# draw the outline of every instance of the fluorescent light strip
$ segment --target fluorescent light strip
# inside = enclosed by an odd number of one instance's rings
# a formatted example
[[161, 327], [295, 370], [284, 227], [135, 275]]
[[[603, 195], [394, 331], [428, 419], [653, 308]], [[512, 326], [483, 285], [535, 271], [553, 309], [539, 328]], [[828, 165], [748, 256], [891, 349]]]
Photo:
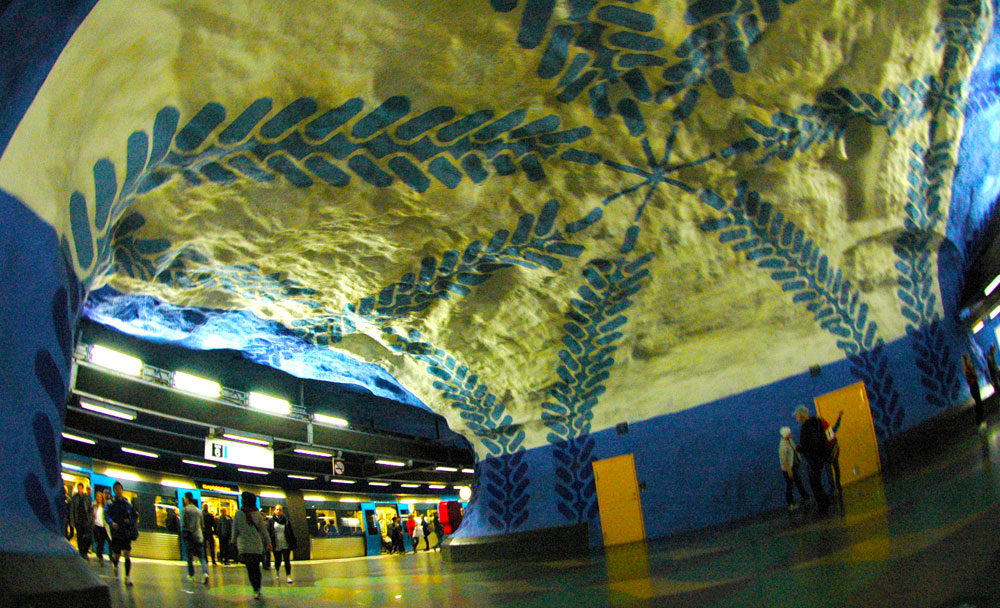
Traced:
[[286, 400], [255, 392], [250, 392], [248, 396], [248, 403], [250, 407], [264, 411], [282, 414], [288, 414], [291, 410], [291, 404]]
[[80, 401], [81, 408], [105, 415], [131, 421], [136, 419], [136, 415], [134, 412], [107, 407], [84, 401]]
[[993, 281], [985, 288], [984, 293], [987, 297], [995, 290], [1000, 283], [1000, 274], [993, 279]]
[[305, 480], [309, 480], [311, 481], [316, 479], [316, 477], [314, 476], [306, 476], [302, 475], [288, 474], [287, 477], [293, 479]]
[[82, 437], [68, 433], [62, 431], [61, 436], [65, 439], [75, 441], [91, 445], [96, 445], [96, 441], [91, 439]]
[[121, 451], [132, 454], [149, 458], [159, 458], [158, 454], [146, 451], [128, 447], [121, 447]]
[[471, 468], [463, 468], [462, 467], [461, 472], [465, 474], [474, 474], [475, 470]]
[[342, 502], [349, 503], [354, 503], [361, 502], [356, 498], [342, 498], [338, 501]]
[[313, 502], [322, 502], [328, 500], [324, 497], [319, 495], [304, 495], [303, 500]]
[[248, 437], [227, 432], [223, 434], [224, 438], [240, 442], [248, 443], [256, 445], [265, 446], [265, 447], [271, 444], [267, 441], [260, 439]]
[[455, 467], [443, 466], [438, 466], [434, 469], [437, 471], [444, 472], [458, 472], [459, 469]]
[[190, 465], [208, 468], [216, 468], [217, 465], [209, 463], [190, 460], [188, 459], [182, 459], [182, 462]]
[[265, 498], [274, 498], [283, 499], [285, 498], [285, 494], [277, 492], [269, 491], [262, 491], [258, 496]]
[[377, 465], [378, 464], [386, 466], [400, 467], [404, 467], [407, 465], [403, 462], [394, 461], [388, 460], [384, 460], [380, 459], [375, 461]]
[[342, 418], [317, 413], [313, 415], [313, 421], [340, 427], [348, 427], [349, 425], [348, 421]]
[[173, 373], [172, 384], [175, 388], [213, 399], [218, 399], [221, 395], [221, 387], [219, 383], [178, 371]]
[[338, 479], [334, 478], [329, 480], [331, 483], [346, 484], [354, 484], [357, 482], [354, 480]]
[[238, 468], [237, 470], [241, 472], [258, 475], [267, 475], [269, 471], [264, 471], [260, 470], [245, 468]]
[[428, 486], [429, 489], [444, 489], [448, 486], [441, 484], [433, 484]]
[[293, 452], [300, 454], [325, 458], [329, 458], [333, 456], [333, 454], [325, 452], [303, 448], [294, 448]]
[[181, 489], [194, 489], [193, 485], [187, 482], [165, 479], [160, 482], [162, 486], [163, 486]]
[[370, 486], [385, 487], [392, 485], [390, 483], [382, 482], [368, 482], [369, 487]]
[[98, 345], [93, 345], [90, 349], [88, 359], [95, 364], [123, 374], [134, 376], [140, 376], [142, 371], [143, 363], [140, 359], [126, 355], [117, 351]]
[[82, 467], [68, 463], [63, 462], [61, 465], [64, 468], [80, 472], [82, 472], [86, 470]]
[[998, 305], [989, 313], [989, 317], [991, 320], [1000, 315], [1000, 305]]
[[407, 484], [403, 483], [405, 484], [400, 484], [400, 487], [405, 488], [418, 488], [421, 486], [418, 484]]
[[108, 469], [105, 471], [105, 475], [119, 480], [121, 479], [125, 479], [133, 481], [141, 481], [141, 478], [137, 474], [125, 471], [114, 469]]
[[74, 477], [70, 474], [65, 472], [61, 472], [61, 477], [64, 481], [71, 482], [75, 481]]
[[980, 320], [973, 326], [972, 331], [974, 334], [977, 333], [984, 328], [984, 321]]

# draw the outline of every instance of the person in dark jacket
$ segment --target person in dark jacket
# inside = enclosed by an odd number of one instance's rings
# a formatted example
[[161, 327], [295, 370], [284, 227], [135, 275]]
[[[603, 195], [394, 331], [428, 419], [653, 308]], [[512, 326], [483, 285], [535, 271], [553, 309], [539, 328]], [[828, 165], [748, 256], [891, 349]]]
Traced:
[[276, 505], [273, 516], [268, 523], [269, 534], [273, 548], [275, 571], [275, 578], [280, 577], [280, 570], [282, 561], [284, 558], [287, 581], [290, 585], [293, 581], [291, 574], [291, 551], [298, 549], [293, 529], [285, 513], [282, 505]]
[[831, 500], [822, 485], [822, 476], [828, 460], [827, 440], [823, 422], [820, 418], [810, 415], [808, 408], [801, 404], [795, 411], [795, 417], [801, 425], [799, 444], [797, 448], [800, 454], [805, 457], [808, 465], [810, 486], [817, 504], [819, 515], [825, 515], [828, 511]]
[[203, 533], [206, 555], [211, 558], [212, 566], [217, 565], [215, 540], [216, 526], [216, 520], [214, 516], [208, 509], [208, 505], [203, 503], [202, 508]]
[[223, 508], [220, 512], [220, 515], [216, 522], [215, 526], [219, 541], [219, 549], [218, 547], [219, 559], [223, 565], [227, 565], [232, 554], [230, 546], [232, 535], [232, 531], [233, 519], [229, 516], [227, 508]]
[[133, 586], [130, 578], [131, 568], [131, 543], [138, 537], [138, 513], [134, 506], [130, 504], [125, 496], [122, 484], [116, 481], [113, 485], [114, 499], [106, 511], [106, 518], [111, 524], [111, 560], [114, 566], [115, 575], [117, 576], [120, 556], [124, 554], [125, 570], [125, 586]]
[[393, 517], [392, 524], [390, 528], [390, 537], [392, 541], [393, 548], [393, 552], [399, 554], [405, 553], [403, 528], [399, 517], [398, 515]]
[[437, 537], [437, 542], [433, 548], [439, 550], [440, 550], [441, 544], [444, 538], [445, 534], [443, 525], [440, 521], [439, 517], [437, 513], [434, 513], [432, 519], [432, 523], [435, 533]]
[[87, 492], [83, 483], [78, 483], [70, 504], [70, 522], [76, 531], [78, 550], [82, 558], [87, 559], [90, 547], [93, 541], [94, 514], [89, 492]]

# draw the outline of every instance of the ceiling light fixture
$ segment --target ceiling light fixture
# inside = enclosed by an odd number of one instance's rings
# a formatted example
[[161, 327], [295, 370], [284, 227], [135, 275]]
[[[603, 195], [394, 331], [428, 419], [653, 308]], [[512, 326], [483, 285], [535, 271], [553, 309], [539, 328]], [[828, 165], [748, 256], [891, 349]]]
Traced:
[[331, 484], [332, 483], [345, 484], [354, 484], [357, 482], [354, 480], [341, 479], [335, 478], [330, 479]]
[[462, 467], [461, 472], [465, 474], [474, 474], [475, 470], [471, 468], [463, 468]]
[[228, 432], [224, 432], [223, 437], [230, 440], [252, 444], [266, 447], [270, 445], [269, 441], [261, 439], [249, 437]]
[[64, 439], [75, 441], [91, 445], [96, 445], [96, 441], [91, 439], [79, 436], [64, 432], [62, 432], [61, 435]]
[[280, 414], [288, 414], [291, 410], [291, 404], [286, 400], [255, 392], [250, 392], [248, 396], [248, 403], [250, 407], [264, 411]]
[[237, 470], [241, 472], [257, 475], [266, 475], [270, 472], [260, 470], [245, 468], [238, 468]]
[[316, 479], [316, 477], [314, 476], [308, 476], [292, 474], [288, 474], [287, 477], [293, 479], [303, 480], [307, 480], [311, 481]]
[[299, 454], [324, 458], [331, 458], [334, 454], [326, 452], [304, 448], [300, 448], [296, 447], [293, 451]]
[[459, 469], [455, 467], [445, 466], [438, 466], [434, 469], [437, 471], [444, 472], [458, 472]]
[[359, 502], [359, 499], [355, 498], [342, 498], [341, 497], [340, 502], [351, 503], [355, 503]]
[[304, 495], [304, 500], [311, 502], [321, 502], [326, 500], [326, 498], [320, 495]]
[[1000, 275], [997, 275], [985, 289], [984, 292], [985, 295], [988, 296], [1000, 285]]
[[399, 467], [404, 467], [407, 465], [403, 462], [380, 459], [375, 461], [377, 465], [378, 464], [386, 466]]
[[130, 421], [135, 420], [137, 414], [133, 411], [104, 405], [100, 405], [85, 401], [81, 401], [80, 405], [83, 409], [104, 415]]
[[194, 489], [194, 486], [188, 482], [165, 479], [161, 481], [161, 485], [174, 488], [181, 489]]
[[124, 479], [134, 481], [142, 481], [139, 475], [135, 473], [120, 470], [116, 469], [108, 469], [104, 472], [106, 476], [111, 477], [117, 480]]
[[128, 447], [121, 447], [121, 451], [132, 454], [148, 458], [159, 458], [158, 454], [146, 451]]
[[447, 486], [443, 484], [433, 484], [428, 486], [429, 489], [445, 489]]
[[974, 334], [977, 333], [984, 328], [985, 325], [983, 320], [980, 320], [973, 326], [972, 331]]
[[367, 483], [369, 486], [386, 487], [392, 484], [385, 482], [371, 482], [371, 481]]
[[349, 425], [348, 421], [342, 418], [317, 413], [312, 416], [314, 422], [322, 423], [340, 427], [348, 427]]
[[399, 487], [406, 488], [418, 488], [421, 486], [418, 484], [408, 484], [404, 483], [399, 485], [401, 486]]
[[212, 399], [218, 399], [221, 395], [221, 387], [219, 383], [205, 379], [182, 372], [177, 371], [173, 373], [172, 384], [175, 388]]
[[286, 497], [284, 493], [282, 493], [271, 491], [260, 491], [260, 497], [265, 498], [272, 498], [283, 499]]
[[182, 462], [190, 465], [208, 468], [216, 468], [217, 465], [209, 463], [197, 461], [186, 459], [182, 459]]
[[139, 359], [99, 345], [92, 345], [88, 355], [88, 360], [95, 364], [123, 374], [137, 377], [141, 375], [143, 362]]

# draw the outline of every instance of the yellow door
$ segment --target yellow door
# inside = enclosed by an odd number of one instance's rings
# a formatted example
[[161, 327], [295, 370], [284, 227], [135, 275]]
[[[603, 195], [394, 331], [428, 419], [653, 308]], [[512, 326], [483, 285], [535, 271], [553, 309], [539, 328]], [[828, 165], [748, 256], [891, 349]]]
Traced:
[[627, 454], [618, 457], [593, 462], [593, 468], [605, 547], [610, 546], [645, 540], [645, 531], [638, 485], [635, 470], [633, 454]]
[[816, 397], [814, 401], [818, 415], [824, 419], [834, 428], [839, 417], [840, 425], [836, 432], [840, 453], [841, 482], [844, 486], [880, 472], [880, 461], [877, 442], [870, 408], [864, 384], [859, 382], [830, 393]]

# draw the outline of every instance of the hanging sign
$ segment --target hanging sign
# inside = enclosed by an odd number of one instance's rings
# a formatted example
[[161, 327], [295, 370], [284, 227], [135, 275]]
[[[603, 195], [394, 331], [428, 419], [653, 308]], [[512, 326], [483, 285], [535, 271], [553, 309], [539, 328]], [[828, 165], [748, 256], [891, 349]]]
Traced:
[[333, 473], [336, 475], [343, 475], [345, 471], [345, 463], [343, 460], [335, 459], [333, 462]]
[[264, 469], [274, 469], [274, 450], [268, 447], [259, 446], [217, 438], [206, 438], [204, 458], [208, 460]]

